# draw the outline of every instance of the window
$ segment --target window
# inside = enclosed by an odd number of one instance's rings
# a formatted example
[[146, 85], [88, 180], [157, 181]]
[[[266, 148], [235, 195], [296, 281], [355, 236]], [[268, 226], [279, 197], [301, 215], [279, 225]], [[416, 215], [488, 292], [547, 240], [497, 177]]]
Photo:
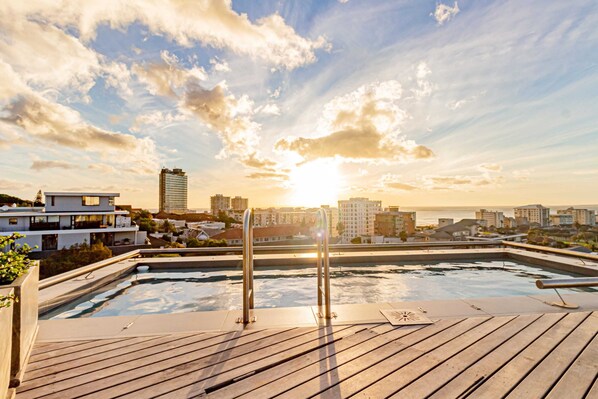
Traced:
[[109, 201], [108, 202], [109, 206], [114, 206], [115, 204], [115, 202], [114, 197], [109, 197]]
[[82, 205], [85, 206], [99, 206], [100, 204], [100, 198], [96, 196], [83, 196], [82, 199]]
[[55, 196], [52, 196], [50, 197], [51, 201], [51, 206], [55, 206]]
[[58, 235], [56, 234], [47, 234], [49, 235], [44, 234], [43, 236], [42, 234], [42, 250], [56, 250], [58, 246]]
[[18, 219], [16, 218], [9, 218], [9, 225], [17, 225], [18, 223]]

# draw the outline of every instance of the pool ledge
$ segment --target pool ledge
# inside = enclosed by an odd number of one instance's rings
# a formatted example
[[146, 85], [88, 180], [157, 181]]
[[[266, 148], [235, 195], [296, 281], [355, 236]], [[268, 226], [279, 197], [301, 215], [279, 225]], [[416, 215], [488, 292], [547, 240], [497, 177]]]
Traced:
[[[317, 316], [317, 307], [293, 307], [291, 308], [266, 308], [253, 310], [257, 321], [246, 326], [235, 322], [241, 314], [241, 310], [231, 310], [169, 314], [139, 315], [73, 319], [47, 320], [39, 320], [39, 331], [36, 342], [45, 342], [145, 336], [201, 332], [233, 331], [247, 329], [284, 329], [322, 325]], [[493, 316], [591, 311], [598, 311], [598, 293], [587, 293], [566, 294], [562, 296], [567, 302], [579, 305], [578, 309], [567, 310], [547, 304], [559, 300], [555, 294], [502, 297], [384, 303], [336, 305], [332, 310], [338, 315], [330, 323], [334, 325], [387, 322], [386, 318], [380, 313], [380, 309], [409, 309], [423, 311], [426, 316], [434, 320], [438, 319], [460, 317]]]

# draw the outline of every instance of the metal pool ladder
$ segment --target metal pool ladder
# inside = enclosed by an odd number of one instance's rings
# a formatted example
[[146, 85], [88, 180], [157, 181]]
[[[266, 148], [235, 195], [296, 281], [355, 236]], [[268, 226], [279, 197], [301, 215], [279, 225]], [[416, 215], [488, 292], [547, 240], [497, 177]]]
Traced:
[[316, 217], [316, 231], [317, 261], [317, 287], [318, 309], [318, 318], [330, 319], [336, 316], [331, 310], [330, 299], [330, 287], [329, 234], [327, 215], [324, 209], [320, 208], [317, 212]]
[[253, 264], [253, 223], [254, 221], [252, 209], [246, 209], [244, 213], [243, 222], [243, 316], [236, 321], [239, 323], [247, 324], [258, 319], [254, 316], [250, 316], [250, 309], [254, 309]]
[[[321, 208], [317, 212], [316, 216], [317, 276], [318, 317], [328, 319], [336, 317], [335, 313], [331, 312], [330, 298], [329, 241], [328, 219], [325, 210]], [[237, 319], [237, 323], [241, 323], [246, 324], [257, 321], [257, 317], [250, 315], [250, 309], [254, 309], [253, 263], [253, 209], [247, 209], [244, 214], [243, 221], [243, 315]]]

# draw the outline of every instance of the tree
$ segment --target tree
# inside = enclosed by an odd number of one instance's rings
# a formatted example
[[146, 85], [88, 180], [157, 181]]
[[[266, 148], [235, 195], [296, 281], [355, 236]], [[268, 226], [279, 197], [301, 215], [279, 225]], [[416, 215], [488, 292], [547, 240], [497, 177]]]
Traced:
[[402, 242], [406, 242], [408, 237], [408, 236], [407, 232], [403, 230], [399, 234], [399, 238], [400, 238]]
[[339, 220], [336, 227], [339, 235], [342, 236], [345, 231], [345, 225], [341, 222]]
[[139, 219], [137, 222], [140, 231], [145, 231], [149, 233], [154, 233], [158, 231], [156, 222], [150, 219]]
[[34, 200], [33, 205], [34, 207], [44, 206], [41, 188], [37, 193]]
[[[15, 233], [8, 236], [0, 236], [0, 285], [10, 284], [17, 278], [26, 273], [32, 265], [31, 260], [27, 257], [32, 248], [28, 244], [21, 245], [16, 243], [17, 240], [26, 236]], [[0, 294], [0, 308], [10, 306], [15, 299], [14, 295], [6, 296]], [[2, 249], [8, 246], [10, 249], [5, 252]]]
[[186, 242], [187, 248], [195, 248], [202, 247], [202, 243], [196, 238], [191, 238]]
[[227, 215], [226, 212], [222, 211], [219, 211], [218, 214], [217, 221], [224, 222], [225, 224], [225, 228], [229, 228], [231, 224], [231, 223], [235, 223], [237, 221], [235, 219]]
[[351, 243], [354, 244], [361, 244], [362, 242], [362, 241], [361, 237], [353, 237], [355, 238], [351, 239]]
[[41, 261], [40, 274], [40, 278], [47, 278], [62, 273], [112, 257], [112, 251], [101, 242], [99, 242], [91, 245], [91, 246], [86, 243], [80, 244], [76, 244], [67, 249], [65, 248], [55, 252], [47, 258]]
[[172, 223], [167, 220], [165, 220], [160, 227], [160, 230], [163, 232], [168, 233], [172, 233], [176, 232], [176, 228], [173, 223]]

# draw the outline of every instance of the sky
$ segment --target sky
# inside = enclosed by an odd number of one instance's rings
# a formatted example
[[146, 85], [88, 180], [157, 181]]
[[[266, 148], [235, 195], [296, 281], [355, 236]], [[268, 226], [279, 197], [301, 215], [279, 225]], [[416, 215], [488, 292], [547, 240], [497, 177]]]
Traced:
[[367, 1], [363, 0], [297, 1], [160, 0], [50, 1], [0, 1], [0, 192], [33, 199], [37, 190], [121, 192], [117, 203], [157, 209], [159, 168], [181, 168], [189, 175], [189, 208], [208, 208], [211, 194], [248, 197], [250, 206], [317, 206], [356, 196], [382, 200], [383, 205], [422, 206], [521, 205], [531, 203], [567, 205], [598, 204], [598, 1]]

